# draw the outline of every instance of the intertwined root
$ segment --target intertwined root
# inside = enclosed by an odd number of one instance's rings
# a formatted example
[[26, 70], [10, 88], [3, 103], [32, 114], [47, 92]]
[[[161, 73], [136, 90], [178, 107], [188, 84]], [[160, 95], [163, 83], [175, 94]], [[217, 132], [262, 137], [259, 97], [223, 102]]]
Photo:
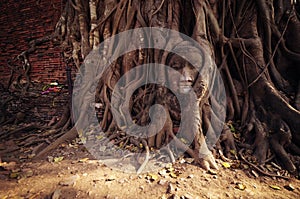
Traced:
[[[215, 60], [224, 78], [228, 101], [228, 120], [232, 120], [239, 125], [239, 146], [235, 146], [235, 141], [229, 129], [224, 130], [217, 148], [221, 153], [224, 148], [224, 159], [231, 156], [230, 151], [238, 151], [242, 148], [251, 149], [259, 164], [264, 164], [270, 157], [267, 152], [274, 153], [280, 164], [294, 174], [295, 168], [289, 153], [300, 155], [300, 122], [299, 101], [300, 97], [299, 70], [294, 67], [299, 65], [300, 56], [299, 51], [299, 20], [297, 16], [299, 10], [295, 9], [293, 1], [268, 1], [264, 0], [250, 1], [200, 1], [175, 1], [155, 0], [151, 1], [129, 0], [114, 1], [108, 0], [100, 1], [96, 4], [90, 4], [88, 0], [67, 1], [65, 8], [53, 34], [31, 42], [30, 49], [20, 54], [19, 58], [24, 61], [25, 75], [28, 80], [30, 67], [29, 57], [35, 50], [36, 46], [50, 41], [54, 38], [60, 42], [65, 60], [73, 60], [76, 67], [80, 69], [80, 60], [85, 59], [91, 49], [95, 49], [101, 39], [105, 40], [119, 33], [134, 28], [149, 27], [163, 27], [182, 32], [196, 40]], [[165, 105], [171, 117], [161, 132], [144, 140], [139, 140], [147, 154], [147, 148], [165, 146], [174, 138], [177, 147], [185, 151], [205, 168], [212, 168], [216, 166], [211, 154], [202, 157], [199, 152], [200, 146], [204, 146], [202, 129], [208, 128], [210, 121], [207, 112], [199, 105], [198, 121], [191, 122], [191, 126], [197, 126], [199, 132], [193, 132], [197, 137], [190, 147], [177, 138], [173, 128], [180, 120], [180, 115], [169, 105], [176, 104], [171, 100], [164, 100], [162, 95], [154, 85], [144, 89], [140, 89], [136, 96], [132, 96], [132, 103], [127, 107], [121, 105], [121, 109], [130, 109], [138, 124], [145, 125], [148, 121], [147, 110], [158, 101]], [[139, 65], [150, 63], [168, 64], [168, 52], [163, 52], [159, 50], [140, 49], [127, 54], [113, 61], [111, 68], [100, 81], [96, 97], [104, 107], [101, 128], [111, 133], [108, 137], [112, 139], [118, 139], [119, 128], [111, 113], [111, 95], [117, 82], [122, 75]], [[76, 129], [72, 129], [40, 153], [44, 154], [67, 139], [75, 138], [77, 134]], [[107, 56], [111, 56], [118, 47], [114, 44], [110, 46], [103, 46]], [[160, 44], [166, 46], [175, 44], [168, 41], [166, 35], [161, 35]], [[53, 127], [60, 129], [70, 121], [67, 117]], [[146, 77], [146, 72], [127, 84], [132, 85]], [[214, 103], [214, 99], [202, 98], [199, 103]], [[287, 123], [283, 128], [274, 126], [271, 121], [275, 121], [279, 124]], [[83, 108], [92, 106], [83, 99], [81, 103]], [[133, 40], [146, 41], [146, 36], [141, 35]], [[201, 94], [197, 89], [198, 84], [195, 79], [193, 86], [197, 94]], [[90, 88], [86, 88], [83, 92], [85, 97]], [[81, 114], [80, 120], [84, 120], [85, 116]], [[2, 115], [0, 122], [6, 122]], [[170, 155], [173, 149], [169, 149]], [[92, 69], [88, 72], [94, 73]]]

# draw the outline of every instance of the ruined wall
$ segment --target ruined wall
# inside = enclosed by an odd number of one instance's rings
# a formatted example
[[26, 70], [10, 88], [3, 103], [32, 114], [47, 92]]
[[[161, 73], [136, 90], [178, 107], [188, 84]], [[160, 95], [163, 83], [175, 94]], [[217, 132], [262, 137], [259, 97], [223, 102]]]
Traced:
[[[16, 0], [2, 0], [0, 3], [0, 76], [0, 83], [7, 85], [11, 69], [7, 65], [8, 61], [14, 58], [29, 47], [29, 42], [33, 40], [52, 33], [63, 9], [65, 2], [64, 0], [22, 0], [24, 1]], [[29, 56], [29, 59], [32, 66], [30, 76], [32, 81], [48, 83], [57, 80], [61, 83], [65, 83], [66, 79], [65, 70], [65, 65], [60, 53], [60, 48], [48, 43], [38, 47], [35, 53]], [[22, 68], [18, 70], [22, 73]]]

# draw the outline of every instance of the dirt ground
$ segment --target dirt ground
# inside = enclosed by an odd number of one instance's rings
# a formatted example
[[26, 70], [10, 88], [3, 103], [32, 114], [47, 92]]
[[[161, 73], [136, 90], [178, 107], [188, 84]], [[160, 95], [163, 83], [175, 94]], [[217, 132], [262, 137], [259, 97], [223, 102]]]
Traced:
[[[19, 110], [25, 110], [26, 115], [25, 122], [15, 125], [11, 124], [5, 127], [0, 126], [0, 199], [19, 199], [23, 198], [30, 199], [40, 198], [45, 199], [93, 198], [97, 199], [106, 198], [162, 198], [236, 198], [300, 198], [300, 181], [293, 177], [288, 180], [279, 178], [273, 178], [261, 175], [258, 171], [243, 162], [228, 163], [218, 159], [219, 170], [208, 172], [193, 164], [191, 159], [187, 158], [181, 159], [175, 165], [167, 165], [151, 172], [139, 174], [121, 172], [105, 165], [100, 161], [94, 158], [80, 142], [64, 143], [43, 158], [34, 159], [33, 152], [38, 144], [40, 150], [51, 142], [52, 138], [45, 139], [39, 130], [29, 131], [25, 129], [16, 133], [6, 133], [25, 126], [28, 122], [44, 120], [48, 121], [55, 115], [61, 115], [55, 109], [61, 110], [60, 100], [61, 94], [57, 93], [51, 93], [47, 95], [41, 95], [39, 89], [32, 98], [21, 98], [16, 96], [8, 107], [12, 115], [17, 114]], [[8, 93], [1, 92], [0, 97], [5, 100], [9, 97]], [[53, 115], [49, 115], [49, 110], [53, 110]], [[47, 114], [50, 118], [41, 118]], [[270, 169], [274, 169], [274, 164]]]
[[[188, 159], [182, 159], [176, 164], [167, 166], [151, 173], [144, 173], [139, 175], [121, 172], [110, 168], [104, 165], [97, 160], [93, 159], [83, 145], [76, 145], [65, 143], [55, 150], [44, 159], [32, 161], [27, 159], [23, 159], [23, 163], [16, 159], [14, 164], [13, 158], [9, 162], [5, 162], [5, 158], [8, 154], [2, 154], [2, 161], [0, 169], [0, 199], [13, 198], [26, 198], [30, 199], [39, 198], [50, 198], [54, 199], [71, 198], [275, 198], [300, 198], [300, 181], [294, 178], [288, 180], [272, 178], [263, 176], [256, 177], [252, 173], [250, 168], [241, 169], [232, 167], [226, 168], [221, 160], [217, 160], [220, 168], [216, 173], [212, 172], [208, 172], [189, 162]], [[2, 149], [4, 145], [2, 142]]]

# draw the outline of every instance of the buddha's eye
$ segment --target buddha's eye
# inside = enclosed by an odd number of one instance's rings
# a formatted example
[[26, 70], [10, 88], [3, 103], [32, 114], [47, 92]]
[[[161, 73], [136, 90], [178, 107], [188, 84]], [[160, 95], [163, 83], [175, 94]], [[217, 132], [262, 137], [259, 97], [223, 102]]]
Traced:
[[181, 69], [182, 68], [182, 64], [178, 62], [174, 62], [173, 64], [172, 62], [172, 67], [175, 69]]

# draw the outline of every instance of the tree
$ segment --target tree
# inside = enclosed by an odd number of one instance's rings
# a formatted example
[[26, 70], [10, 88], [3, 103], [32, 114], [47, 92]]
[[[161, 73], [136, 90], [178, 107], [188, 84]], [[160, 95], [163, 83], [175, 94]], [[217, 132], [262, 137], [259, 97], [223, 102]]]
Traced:
[[[227, 100], [227, 107], [226, 120], [220, 139], [215, 148], [219, 155], [229, 157], [237, 150], [242, 159], [244, 149], [252, 150], [259, 164], [264, 164], [273, 153], [282, 166], [292, 173], [296, 173], [295, 156], [300, 155], [300, 111], [300, 86], [298, 65], [300, 60], [299, 9], [299, 1], [267, 0], [226, 0], [222, 1], [214, 0], [197, 0], [193, 1], [169, 0], [92, 0], [88, 1], [78, 0], [68, 0], [53, 35], [46, 37], [59, 43], [63, 50], [65, 59], [73, 62], [79, 71], [81, 63], [101, 42], [127, 30], [145, 27], [161, 27], [174, 30], [193, 38], [214, 60], [223, 78], [225, 84]], [[112, 63], [110, 68], [100, 80], [97, 89], [96, 100], [102, 112], [101, 121], [101, 128], [109, 133], [106, 137], [137, 145], [142, 144], [148, 153], [151, 147], [158, 148], [168, 143], [170, 139], [177, 139], [175, 146], [183, 148], [203, 167], [207, 169], [215, 166], [214, 158], [210, 155], [201, 158], [199, 152], [201, 146], [205, 145], [204, 136], [214, 114], [211, 108], [214, 101], [208, 94], [207, 87], [199, 77], [194, 75], [190, 84], [196, 92], [198, 103], [197, 119], [188, 124], [196, 129], [191, 146], [187, 149], [185, 143], [175, 137], [175, 128], [183, 115], [188, 113], [178, 113], [174, 104], [178, 103], [173, 97], [167, 98], [171, 91], [156, 84], [141, 87], [133, 93], [128, 106], [123, 104], [121, 108], [128, 108], [133, 119], [141, 126], [149, 124], [149, 109], [153, 104], [160, 103], [167, 109], [166, 122], [159, 134], [142, 139], [133, 140], [131, 136], [125, 135], [115, 118], [111, 117], [113, 107], [110, 101], [117, 82], [124, 74], [139, 65], [153, 62], [160, 63], [166, 63], [175, 68], [182, 73], [186, 61], [156, 49], [139, 49], [122, 56]], [[56, 146], [67, 138], [74, 138], [77, 134], [74, 127], [43, 151], [41, 155]], [[167, 45], [169, 41], [162, 36], [160, 41]], [[89, 102], [82, 100], [82, 106], [90, 106]], [[113, 54], [114, 50], [107, 50], [108, 56]], [[63, 126], [66, 120], [55, 127]], [[78, 118], [82, 120], [83, 115], [78, 114]], [[103, 48], [112, 49], [111, 45]], [[30, 54], [35, 52], [30, 48]], [[113, 47], [118, 50], [118, 45]]]

